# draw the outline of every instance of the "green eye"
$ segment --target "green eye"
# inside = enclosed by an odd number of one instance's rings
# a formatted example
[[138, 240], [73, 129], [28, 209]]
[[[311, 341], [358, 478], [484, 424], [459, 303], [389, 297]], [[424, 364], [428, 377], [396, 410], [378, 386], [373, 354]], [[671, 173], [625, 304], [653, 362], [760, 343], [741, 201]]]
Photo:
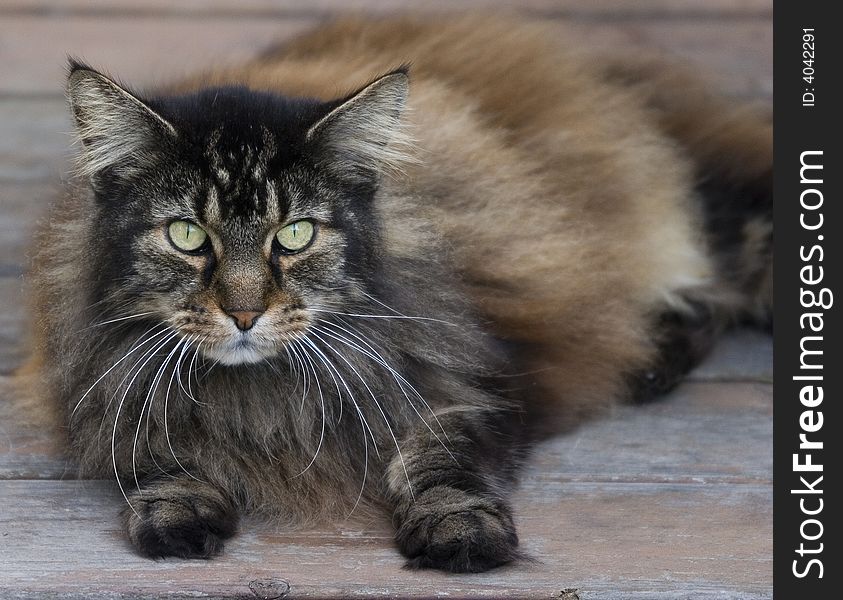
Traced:
[[172, 222], [169, 226], [168, 232], [171, 241], [178, 249], [186, 252], [190, 252], [200, 249], [205, 243], [207, 238], [207, 234], [202, 228], [190, 222], [181, 220]]
[[308, 246], [314, 238], [315, 232], [315, 228], [312, 222], [306, 220], [302, 220], [290, 224], [279, 230], [276, 236], [277, 241], [286, 252], [297, 252], [302, 250]]

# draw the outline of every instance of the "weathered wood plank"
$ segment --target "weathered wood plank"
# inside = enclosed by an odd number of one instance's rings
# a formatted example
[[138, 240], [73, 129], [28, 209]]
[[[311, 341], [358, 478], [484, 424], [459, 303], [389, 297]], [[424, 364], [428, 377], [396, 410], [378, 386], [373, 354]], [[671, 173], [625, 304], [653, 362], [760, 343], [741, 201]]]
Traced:
[[635, 24], [623, 27], [632, 40], [638, 39], [642, 44], [652, 44], [671, 54], [711, 71], [713, 83], [726, 92], [747, 97], [757, 97], [772, 101], [773, 81], [773, 40], [772, 19], [743, 22], [708, 22], [680, 21], [667, 24]]
[[39, 597], [44, 592], [80, 597], [87, 594], [149, 596], [177, 594], [181, 596], [248, 597], [251, 581], [289, 585], [291, 597], [344, 597], [351, 596], [428, 597], [435, 593], [459, 597], [553, 597], [565, 588], [577, 588], [582, 600], [601, 598], [715, 598], [764, 598], [772, 596], [771, 486], [754, 485], [576, 483], [522, 489], [515, 502], [523, 549], [538, 562], [524, 562], [479, 575], [451, 576], [429, 571], [414, 572], [401, 569], [402, 559], [392, 546], [391, 531], [385, 519], [357, 520], [290, 533], [251, 519], [243, 524], [242, 533], [228, 544], [226, 555], [212, 561], [148, 561], [132, 554], [118, 529], [117, 513], [123, 501], [110, 484], [101, 482], [64, 482], [0, 481], [0, 503], [5, 507], [0, 519], [5, 558], [0, 563], [0, 594]]
[[[9, 182], [57, 181], [61, 174], [66, 170], [72, 146], [72, 127], [66, 105], [61, 97], [47, 99], [32, 98], [11, 100], [0, 100], [0, 181]], [[5, 183], [0, 189], [0, 209], [17, 201], [14, 197], [16, 189], [7, 187]]]
[[718, 381], [747, 380], [752, 377], [758, 381], [772, 383], [773, 375], [773, 336], [761, 331], [749, 329], [742, 329], [730, 333], [721, 340], [712, 353], [688, 378], [693, 381]]
[[24, 422], [25, 418], [18, 409], [12, 396], [14, 391], [7, 375], [0, 379], [0, 480], [45, 479], [54, 480], [74, 477], [74, 469], [70, 461], [64, 458], [60, 440], [49, 432]]
[[[335, 14], [339, 12], [360, 11], [383, 13], [406, 10], [409, 5], [403, 0], [312, 0], [304, 4], [298, 0], [241, 0], [234, 5], [228, 0], [192, 0], [175, 3], [164, 0], [148, 0], [141, 4], [134, 0], [106, 0], [93, 4], [84, 0], [6, 0], [0, 12], [37, 14], [41, 15], [94, 14], [109, 16], [123, 14], [188, 15], [233, 15], [254, 14], [279, 16]], [[628, 18], [640, 15], [729, 17], [744, 16], [772, 16], [772, 0], [637, 0], [633, 2], [626, 0], [463, 0], [456, 2], [449, 0], [418, 0], [412, 4], [413, 11], [436, 11], [510, 9], [545, 15], [564, 15], [609, 18]]]
[[772, 479], [772, 386], [767, 384], [740, 384], [686, 383], [664, 398], [644, 406], [619, 406], [609, 415], [585, 424], [568, 435], [559, 436], [537, 447], [525, 480], [657, 482], [766, 482]]
[[198, 18], [189, 20], [139, 17], [124, 17], [105, 20], [88, 17], [49, 18], [26, 16], [2, 16], [0, 22], [4, 47], [4, 59], [0, 65], [0, 92], [63, 94], [67, 55], [79, 57], [107, 70], [136, 85], [149, 85], [182, 77], [214, 63], [234, 63], [247, 59], [274, 40], [284, 39], [315, 24], [317, 20], [310, 18], [286, 18], [282, 19], [248, 18], [225, 20]]
[[[61, 193], [60, 183], [29, 183], [5, 182], [0, 190], [0, 277], [15, 277], [21, 273], [26, 262], [35, 226], [38, 220], [44, 213], [51, 200]], [[11, 299], [4, 296], [2, 307]]]
[[[295, 34], [317, 23], [317, 19], [306, 17], [284, 18], [252, 17], [171, 19], [143, 16], [102, 19], [82, 16], [55, 18], [11, 15], [0, 17], [0, 28], [4, 42], [4, 59], [0, 64], [0, 94], [61, 94], [67, 54], [76, 55], [108, 70], [137, 85], [147, 85], [174, 79], [214, 63], [232, 63], [248, 58], [261, 48]], [[772, 89], [772, 27], [770, 18], [712, 21], [641, 19], [611, 25], [595, 22], [558, 23], [559, 34], [602, 49], [644, 44], [659, 47], [704, 66], [715, 74], [714, 82], [729, 92], [743, 96], [770, 97]]]

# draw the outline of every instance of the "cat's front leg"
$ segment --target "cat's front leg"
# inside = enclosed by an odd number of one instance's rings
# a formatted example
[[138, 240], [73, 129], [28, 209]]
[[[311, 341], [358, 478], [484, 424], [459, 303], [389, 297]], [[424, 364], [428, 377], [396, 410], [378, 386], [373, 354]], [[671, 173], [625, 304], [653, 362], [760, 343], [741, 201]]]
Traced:
[[511, 485], [511, 478], [506, 474], [514, 469], [514, 453], [501, 436], [496, 435], [487, 418], [470, 411], [440, 417], [438, 422], [419, 429], [401, 444], [401, 454], [394, 457], [389, 466], [388, 487], [395, 501], [396, 541], [401, 551], [408, 559], [408, 566], [416, 568], [434, 568], [454, 572], [482, 572], [519, 558], [518, 539], [510, 508], [505, 496]]
[[232, 503], [222, 491], [207, 483], [185, 478], [181, 479], [159, 479], [143, 484], [141, 488], [128, 496], [131, 506], [126, 508], [123, 515], [129, 540], [140, 554], [153, 558], [172, 556], [187, 558], [209, 558], [220, 553], [223, 548], [223, 541], [233, 535], [237, 530], [238, 516]]

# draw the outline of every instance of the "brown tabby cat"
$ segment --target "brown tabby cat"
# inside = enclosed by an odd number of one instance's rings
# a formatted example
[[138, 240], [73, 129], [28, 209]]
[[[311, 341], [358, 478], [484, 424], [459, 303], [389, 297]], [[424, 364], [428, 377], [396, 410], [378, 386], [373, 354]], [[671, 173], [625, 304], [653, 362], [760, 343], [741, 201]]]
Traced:
[[393, 514], [398, 547], [412, 566], [478, 572], [518, 558], [518, 542], [507, 497], [537, 426], [556, 431], [622, 398], [645, 399], [669, 389], [696, 363], [725, 324], [741, 319], [768, 324], [771, 305], [771, 124], [765, 114], [720, 98], [674, 67], [646, 58], [584, 56], [535, 25], [505, 19], [468, 17], [438, 21], [416, 19], [346, 20], [318, 29], [239, 67], [211, 71], [170, 89], [138, 94], [79, 62], [72, 62], [67, 91], [81, 142], [78, 184], [53, 209], [39, 237], [31, 278], [37, 344], [32, 364], [44, 405], [58, 408], [83, 477], [116, 476], [126, 500], [125, 523], [131, 543], [145, 556], [209, 557], [219, 552], [244, 512], [294, 522], [376, 506]]

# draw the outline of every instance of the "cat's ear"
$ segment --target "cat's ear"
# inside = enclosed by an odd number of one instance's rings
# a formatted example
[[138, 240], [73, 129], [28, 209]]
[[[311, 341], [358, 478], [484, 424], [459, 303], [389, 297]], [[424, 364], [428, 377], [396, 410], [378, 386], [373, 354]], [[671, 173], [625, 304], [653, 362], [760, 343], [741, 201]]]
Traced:
[[67, 95], [79, 138], [82, 146], [79, 161], [79, 169], [82, 174], [95, 178], [105, 172], [116, 177], [127, 177], [157, 160], [172, 144], [176, 137], [176, 131], [172, 125], [136, 96], [106, 76], [78, 62], [71, 60], [67, 88]]
[[401, 122], [401, 116], [404, 110], [409, 92], [408, 67], [402, 67], [378, 78], [341, 101], [309, 129], [306, 139], [314, 148], [320, 165], [342, 178], [356, 180], [376, 177], [382, 173], [400, 173], [404, 165], [413, 161], [412, 142]]

